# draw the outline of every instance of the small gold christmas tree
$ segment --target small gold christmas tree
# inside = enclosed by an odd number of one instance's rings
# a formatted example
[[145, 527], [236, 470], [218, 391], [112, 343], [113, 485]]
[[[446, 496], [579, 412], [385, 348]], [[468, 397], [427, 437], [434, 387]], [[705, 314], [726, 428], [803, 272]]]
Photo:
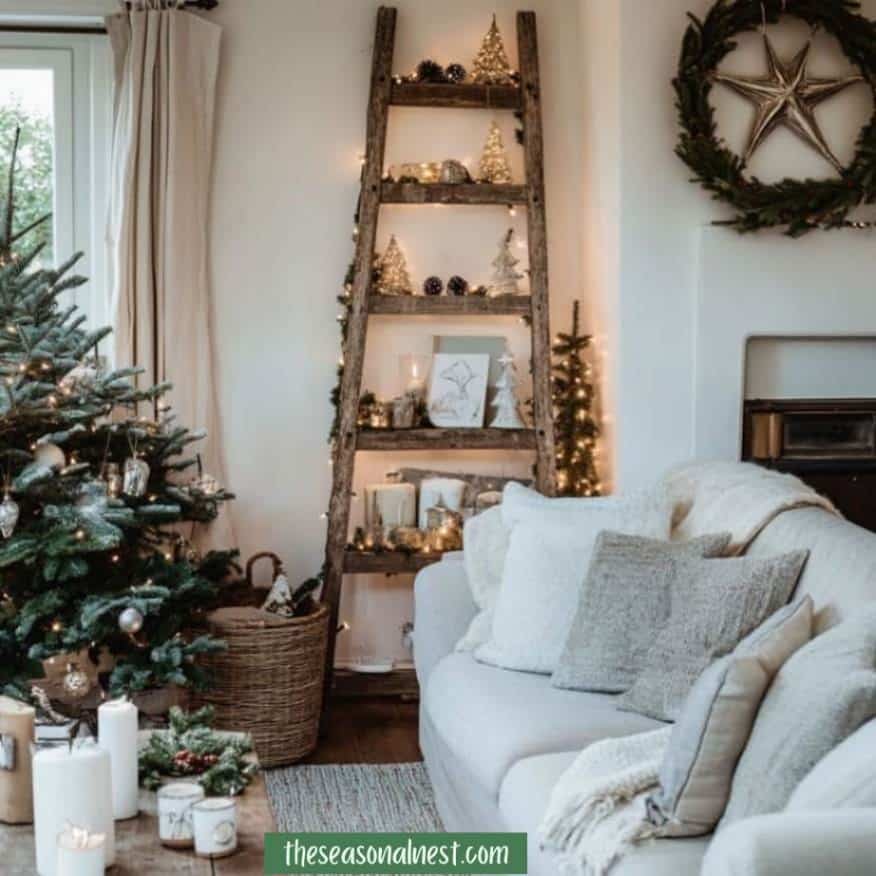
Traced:
[[509, 184], [512, 180], [511, 172], [500, 129], [495, 121], [493, 121], [483, 150], [479, 165], [479, 177], [481, 181], [494, 184]]
[[392, 235], [387, 248], [379, 262], [378, 268], [379, 272], [378, 290], [380, 294], [389, 295], [413, 295], [413, 287], [409, 276], [405, 257], [394, 235]]
[[507, 85], [513, 83], [512, 70], [506, 54], [502, 38], [494, 15], [489, 29], [483, 40], [481, 47], [472, 65], [472, 78], [475, 83], [493, 85]]

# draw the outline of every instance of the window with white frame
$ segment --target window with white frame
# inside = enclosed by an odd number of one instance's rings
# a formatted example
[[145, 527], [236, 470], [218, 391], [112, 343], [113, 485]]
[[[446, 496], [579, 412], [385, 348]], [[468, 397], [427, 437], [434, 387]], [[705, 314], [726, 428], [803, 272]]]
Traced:
[[92, 327], [109, 322], [110, 267], [106, 253], [106, 217], [109, 159], [112, 131], [112, 62], [108, 36], [98, 34], [0, 32], [0, 160], [5, 174], [16, 128], [21, 130], [16, 196], [19, 228], [49, 212], [52, 220], [39, 226], [18, 246], [21, 251], [38, 242], [46, 243], [39, 257], [45, 266], [61, 264], [78, 251], [85, 253], [75, 270], [89, 279], [89, 283], [69, 293], [70, 301], [80, 307]]

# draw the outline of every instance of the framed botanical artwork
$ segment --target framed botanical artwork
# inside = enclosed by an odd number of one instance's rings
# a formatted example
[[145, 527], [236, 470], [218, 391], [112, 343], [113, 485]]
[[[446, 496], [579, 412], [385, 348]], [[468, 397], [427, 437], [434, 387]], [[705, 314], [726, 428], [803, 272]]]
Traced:
[[483, 426], [485, 411], [490, 359], [489, 354], [463, 354], [439, 353], [434, 355], [429, 386], [428, 403], [429, 418], [434, 426], [444, 428], [478, 428]]

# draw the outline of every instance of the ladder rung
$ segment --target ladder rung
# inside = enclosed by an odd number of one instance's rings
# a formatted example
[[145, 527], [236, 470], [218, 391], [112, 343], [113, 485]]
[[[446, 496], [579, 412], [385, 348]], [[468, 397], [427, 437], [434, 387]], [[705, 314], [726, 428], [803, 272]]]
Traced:
[[536, 450], [536, 432], [530, 429], [511, 430], [484, 428], [461, 429], [445, 428], [428, 428], [405, 430], [361, 430], [357, 436], [357, 449], [365, 451], [441, 450]]
[[527, 190], [525, 185], [484, 184], [427, 184], [383, 182], [380, 202], [387, 204], [441, 204], [464, 205], [510, 205], [527, 203]]
[[410, 554], [399, 552], [368, 553], [348, 550], [344, 558], [344, 571], [348, 573], [375, 574], [400, 574], [415, 573], [428, 566], [440, 561], [442, 554], [437, 552], [429, 554], [418, 553]]
[[393, 82], [390, 100], [391, 105], [402, 106], [519, 110], [521, 106], [521, 97], [520, 88], [516, 86], [491, 86], [472, 84], [432, 84]]
[[373, 293], [368, 300], [368, 309], [371, 314], [396, 315], [451, 316], [459, 315], [486, 316], [525, 316], [531, 314], [531, 299], [530, 295], [504, 296], [492, 298], [472, 295], [456, 297], [451, 295], [433, 296], [418, 295], [412, 296], [378, 295]]

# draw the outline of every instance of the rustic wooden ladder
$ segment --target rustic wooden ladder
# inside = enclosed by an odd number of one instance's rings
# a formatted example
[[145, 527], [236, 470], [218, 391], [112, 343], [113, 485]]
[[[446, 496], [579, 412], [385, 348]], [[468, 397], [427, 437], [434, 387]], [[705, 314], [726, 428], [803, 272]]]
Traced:
[[[551, 372], [546, 224], [540, 91], [535, 13], [524, 11], [517, 13], [520, 85], [425, 84], [393, 81], [392, 69], [397, 9], [381, 6], [377, 16], [355, 262], [341, 390], [339, 432], [334, 456], [333, 485], [328, 514], [324, 598], [331, 611], [324, 704], [328, 703], [332, 685], [336, 631], [344, 573], [412, 573], [440, 559], [438, 555], [368, 554], [346, 551], [356, 451], [453, 450], [535, 450], [537, 457], [536, 479], [538, 490], [549, 496], [555, 491], [555, 462], [550, 383]], [[525, 316], [531, 324], [534, 429], [464, 429], [360, 430], [357, 425], [368, 321], [370, 315], [418, 315]], [[378, 294], [370, 287], [380, 204], [524, 205], [527, 209], [530, 282], [531, 294], [493, 298], [473, 296], [390, 296]], [[510, 110], [522, 114], [526, 184], [522, 185], [474, 184], [403, 184], [382, 181], [389, 106], [406, 106]]]

